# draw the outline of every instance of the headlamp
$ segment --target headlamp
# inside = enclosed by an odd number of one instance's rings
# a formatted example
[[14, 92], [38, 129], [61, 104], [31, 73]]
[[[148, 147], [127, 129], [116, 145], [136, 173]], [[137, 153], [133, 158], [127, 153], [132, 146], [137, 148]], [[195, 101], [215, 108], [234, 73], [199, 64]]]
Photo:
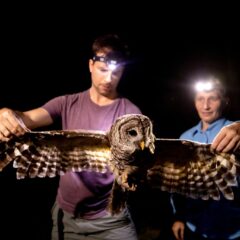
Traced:
[[210, 91], [214, 89], [214, 85], [213, 82], [209, 81], [198, 81], [195, 85], [195, 89], [197, 92], [202, 91]]
[[95, 55], [94, 57], [93, 55], [93, 61], [98, 61], [106, 63], [108, 67], [112, 70], [115, 70], [117, 68], [118, 64], [119, 63], [115, 60], [107, 58], [109, 57], [99, 56]]

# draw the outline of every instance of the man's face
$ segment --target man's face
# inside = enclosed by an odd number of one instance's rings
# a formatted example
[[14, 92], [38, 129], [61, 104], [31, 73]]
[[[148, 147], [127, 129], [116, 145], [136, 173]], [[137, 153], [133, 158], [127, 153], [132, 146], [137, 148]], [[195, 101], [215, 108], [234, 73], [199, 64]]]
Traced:
[[[109, 96], [116, 92], [117, 87], [120, 80], [122, 76], [124, 70], [124, 66], [119, 66], [114, 70], [113, 70], [109, 67], [107, 63], [99, 61], [97, 61], [89, 60], [89, 68], [91, 73], [92, 83], [95, 88], [98, 92], [100, 94], [105, 96]], [[98, 54], [98, 56], [103, 56], [105, 55]]]
[[213, 90], [207, 92], [205, 91], [197, 92], [195, 98], [195, 106], [199, 116], [201, 120], [209, 124], [221, 117], [223, 108], [223, 98], [221, 94], [218, 90]]

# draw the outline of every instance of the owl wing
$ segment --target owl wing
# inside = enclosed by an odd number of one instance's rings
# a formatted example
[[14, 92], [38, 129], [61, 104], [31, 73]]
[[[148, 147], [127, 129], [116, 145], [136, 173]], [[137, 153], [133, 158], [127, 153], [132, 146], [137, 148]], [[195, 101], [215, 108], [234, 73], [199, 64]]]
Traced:
[[212, 150], [209, 144], [204, 144], [187, 140], [167, 139], [156, 139], [155, 144], [154, 161], [154, 165], [148, 170], [147, 175], [149, 182], [153, 187], [157, 187], [164, 191], [182, 194], [188, 197], [195, 198], [207, 199], [211, 198], [215, 200], [220, 200], [220, 192], [224, 195], [226, 199], [233, 199], [234, 195], [232, 190], [232, 186], [237, 186], [237, 176], [240, 175], [240, 162], [239, 153], [234, 154], [226, 153], [218, 153]]
[[66, 131], [60, 130], [58, 131], [30, 131], [19, 137], [14, 136], [8, 142], [0, 141], [0, 171], [2, 171], [6, 165], [13, 161], [13, 167], [17, 168], [17, 178], [19, 179], [27, 177], [53, 177], [59, 174], [61, 175], [67, 171], [80, 171], [84, 170], [95, 171], [105, 173], [110, 155], [110, 148], [107, 133], [96, 131]]

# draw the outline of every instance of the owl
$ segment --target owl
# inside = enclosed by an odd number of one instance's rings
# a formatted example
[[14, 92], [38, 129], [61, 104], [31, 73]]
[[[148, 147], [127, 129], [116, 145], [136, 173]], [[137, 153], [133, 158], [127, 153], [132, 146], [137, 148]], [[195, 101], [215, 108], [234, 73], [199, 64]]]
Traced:
[[237, 178], [240, 174], [240, 158], [239, 152], [234, 153], [219, 153], [212, 150], [209, 144], [204, 144], [186, 140], [157, 138], [153, 131], [153, 123], [147, 116], [140, 114], [127, 114], [117, 119], [112, 125], [108, 132], [80, 130], [72, 131], [65, 130], [51, 131], [29, 131], [19, 137], [14, 136], [8, 142], [4, 141], [0, 142], [0, 172], [11, 162], [16, 170], [16, 175], [17, 179], [40, 177], [53, 177], [64, 174], [68, 171], [80, 172], [81, 171], [93, 171], [104, 173], [109, 167], [115, 177], [115, 179], [109, 201], [109, 210], [114, 214], [120, 211], [125, 207], [129, 192], [135, 191], [141, 186], [145, 184], [149, 185], [153, 188], [158, 188], [163, 191], [167, 191], [171, 193], [178, 193], [190, 198], [210, 199], [219, 200], [221, 195], [230, 200], [234, 198], [232, 187], [238, 185]]

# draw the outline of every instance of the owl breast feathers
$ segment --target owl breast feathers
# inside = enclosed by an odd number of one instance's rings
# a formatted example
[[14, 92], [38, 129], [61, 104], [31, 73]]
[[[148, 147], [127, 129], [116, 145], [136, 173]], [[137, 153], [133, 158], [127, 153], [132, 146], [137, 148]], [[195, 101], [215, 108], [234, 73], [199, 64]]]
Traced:
[[4, 141], [0, 142], [0, 171], [2, 171], [6, 165], [13, 161], [13, 165], [16, 169], [17, 178], [20, 179], [27, 177], [52, 177], [63, 174], [68, 171], [95, 171], [104, 173], [108, 165], [115, 176], [115, 180], [110, 203], [112, 212], [117, 212], [124, 206], [126, 198], [124, 196], [122, 202], [115, 197], [121, 193], [123, 196], [126, 192], [136, 190], [139, 185], [146, 183], [154, 188], [158, 188], [164, 191], [181, 194], [187, 197], [195, 198], [220, 200], [221, 192], [224, 197], [230, 200], [234, 198], [232, 187], [238, 185], [237, 176], [240, 175], [240, 164], [239, 151], [234, 153], [219, 153], [215, 152], [211, 149], [210, 144], [203, 144], [196, 142], [185, 140], [156, 138], [153, 132], [152, 122], [147, 116], [139, 114], [128, 114], [117, 119], [108, 132], [79, 130], [73, 131], [62, 130], [56, 131], [30, 131], [19, 137], [14, 136], [7, 142]]

